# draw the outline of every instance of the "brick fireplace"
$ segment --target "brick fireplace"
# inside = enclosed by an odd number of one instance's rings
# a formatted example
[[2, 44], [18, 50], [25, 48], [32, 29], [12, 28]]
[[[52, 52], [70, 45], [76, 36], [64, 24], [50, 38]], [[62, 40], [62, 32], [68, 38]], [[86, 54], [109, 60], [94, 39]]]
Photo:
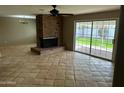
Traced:
[[63, 40], [62, 25], [62, 16], [58, 16], [44, 15], [37, 15], [36, 18], [36, 26], [37, 30], [36, 28], [37, 34], [37, 47], [31, 48], [31, 51], [35, 52], [39, 54], [42, 54], [40, 53], [44, 50], [42, 49], [46, 50], [47, 47], [48, 50], [52, 48], [52, 50], [55, 50], [55, 48], [59, 50], [61, 50], [60, 48], [63, 44], [62, 40]]
[[36, 22], [37, 26], [36, 24], [37, 30], [37, 47], [45, 48], [46, 47], [61, 46], [63, 42], [62, 41], [62, 34], [63, 36], [62, 31], [62, 17], [60, 16], [43, 15], [37, 15], [36, 18]]

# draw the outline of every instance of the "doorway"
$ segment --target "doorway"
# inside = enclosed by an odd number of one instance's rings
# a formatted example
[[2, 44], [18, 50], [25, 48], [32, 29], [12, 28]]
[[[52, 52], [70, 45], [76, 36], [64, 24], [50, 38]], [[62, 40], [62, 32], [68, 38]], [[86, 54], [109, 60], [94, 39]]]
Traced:
[[98, 57], [110, 60], [112, 60], [113, 48], [114, 43], [115, 39], [116, 24], [116, 20], [104, 20], [102, 21], [89, 21], [85, 22], [79, 21], [80, 22], [75, 22], [75, 50], [76, 51], [84, 53]]

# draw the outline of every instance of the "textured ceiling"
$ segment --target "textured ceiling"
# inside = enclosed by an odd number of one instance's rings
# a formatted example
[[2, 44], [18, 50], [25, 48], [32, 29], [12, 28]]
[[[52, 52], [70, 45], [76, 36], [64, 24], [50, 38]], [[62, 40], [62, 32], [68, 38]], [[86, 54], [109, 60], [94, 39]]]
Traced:
[[[52, 8], [52, 6], [50, 5], [0, 5], [0, 15], [29, 15], [44, 14], [49, 14], [49, 12]], [[60, 9], [60, 13], [66, 13], [77, 14], [81, 14], [90, 13], [103, 11], [114, 10], [118, 9], [121, 7], [118, 5], [57, 5], [56, 9], [57, 8], [59, 11]]]

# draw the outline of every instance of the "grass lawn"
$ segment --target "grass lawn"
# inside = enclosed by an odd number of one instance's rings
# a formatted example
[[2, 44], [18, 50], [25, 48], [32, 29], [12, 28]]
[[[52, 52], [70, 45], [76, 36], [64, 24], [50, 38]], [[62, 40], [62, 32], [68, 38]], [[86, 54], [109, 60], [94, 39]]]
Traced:
[[[102, 40], [100, 39], [92, 38], [92, 45], [95, 46], [101, 46], [103, 48], [107, 48], [112, 49], [113, 47], [112, 40], [103, 40], [103, 44], [102, 45]], [[88, 45], [90, 45], [90, 38], [77, 37], [76, 39], [76, 43]]]

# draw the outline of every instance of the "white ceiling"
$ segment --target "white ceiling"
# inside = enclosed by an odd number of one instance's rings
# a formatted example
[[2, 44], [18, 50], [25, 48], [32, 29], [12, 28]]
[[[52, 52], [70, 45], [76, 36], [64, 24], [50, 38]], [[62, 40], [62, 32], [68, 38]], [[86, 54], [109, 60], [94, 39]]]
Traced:
[[[44, 14], [49, 14], [49, 12], [52, 8], [52, 6], [50, 5], [0, 5], [0, 15], [29, 15]], [[118, 5], [57, 5], [56, 9], [60, 10], [60, 13], [66, 13], [77, 14], [81, 14], [90, 13], [103, 11], [114, 10], [118, 9], [121, 7]]]

